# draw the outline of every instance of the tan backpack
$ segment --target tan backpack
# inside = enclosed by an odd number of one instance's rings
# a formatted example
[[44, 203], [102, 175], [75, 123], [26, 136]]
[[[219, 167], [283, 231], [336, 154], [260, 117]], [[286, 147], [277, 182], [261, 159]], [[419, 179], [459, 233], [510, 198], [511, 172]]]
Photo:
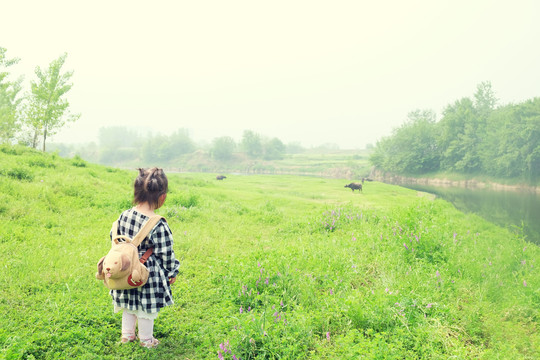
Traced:
[[[114, 222], [112, 228], [112, 243], [111, 248], [108, 254], [100, 259], [97, 265], [96, 279], [104, 281], [104, 285], [111, 290], [121, 290], [137, 288], [146, 284], [149, 276], [149, 271], [144, 264], [153, 252], [153, 248], [148, 249], [143, 256], [139, 259], [138, 252], [138, 246], [152, 230], [163, 217], [159, 215], [155, 215], [147, 221], [133, 239], [123, 235], [118, 235], [118, 221]], [[118, 241], [122, 239], [125, 241]]]

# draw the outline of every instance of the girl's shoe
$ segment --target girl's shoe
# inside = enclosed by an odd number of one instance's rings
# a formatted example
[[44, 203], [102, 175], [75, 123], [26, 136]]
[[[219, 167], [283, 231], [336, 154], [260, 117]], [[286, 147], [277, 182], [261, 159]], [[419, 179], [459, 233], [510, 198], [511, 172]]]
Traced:
[[134, 335], [123, 335], [121, 339], [121, 344], [124, 344], [132, 342], [136, 339], [136, 336]]
[[141, 340], [140, 344], [142, 347], [149, 348], [153, 348], [157, 347], [160, 343], [158, 340], [152, 337], [151, 339], [143, 340]]

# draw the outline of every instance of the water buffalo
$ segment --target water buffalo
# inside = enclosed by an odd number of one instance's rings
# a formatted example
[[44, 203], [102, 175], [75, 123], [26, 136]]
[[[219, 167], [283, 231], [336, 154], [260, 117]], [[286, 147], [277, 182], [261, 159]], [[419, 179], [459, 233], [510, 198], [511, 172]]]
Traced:
[[350, 183], [350, 184], [343, 186], [350, 188], [354, 193], [354, 190], [357, 190], [362, 191], [362, 184], [358, 183]]
[[218, 180], [222, 180], [226, 178], [227, 177], [223, 175], [220, 175], [216, 176], [217, 181]]

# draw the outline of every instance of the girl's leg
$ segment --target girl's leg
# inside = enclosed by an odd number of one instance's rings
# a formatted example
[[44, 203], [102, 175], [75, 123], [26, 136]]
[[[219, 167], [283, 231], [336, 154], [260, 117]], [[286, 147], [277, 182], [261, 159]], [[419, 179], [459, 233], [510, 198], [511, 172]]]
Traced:
[[123, 312], [122, 319], [122, 340], [121, 340], [123, 343], [133, 341], [135, 340], [135, 330], [136, 326], [137, 318], [134, 314], [131, 314], [124, 310]]
[[142, 346], [150, 348], [157, 346], [159, 343], [159, 341], [153, 337], [154, 320], [152, 319], [138, 318], [139, 337]]
[[138, 318], [139, 337], [141, 340], [145, 340], [152, 339], [153, 335], [154, 320], [152, 319]]

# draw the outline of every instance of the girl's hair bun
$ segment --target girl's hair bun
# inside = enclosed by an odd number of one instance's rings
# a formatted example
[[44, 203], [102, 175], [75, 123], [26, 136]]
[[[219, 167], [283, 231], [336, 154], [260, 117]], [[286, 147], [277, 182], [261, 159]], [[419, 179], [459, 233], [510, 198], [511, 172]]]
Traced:
[[168, 192], [168, 180], [162, 168], [153, 167], [155, 168], [148, 169], [138, 168], [139, 174], [134, 183], [134, 204], [147, 202], [156, 206], [159, 204], [159, 197]]

